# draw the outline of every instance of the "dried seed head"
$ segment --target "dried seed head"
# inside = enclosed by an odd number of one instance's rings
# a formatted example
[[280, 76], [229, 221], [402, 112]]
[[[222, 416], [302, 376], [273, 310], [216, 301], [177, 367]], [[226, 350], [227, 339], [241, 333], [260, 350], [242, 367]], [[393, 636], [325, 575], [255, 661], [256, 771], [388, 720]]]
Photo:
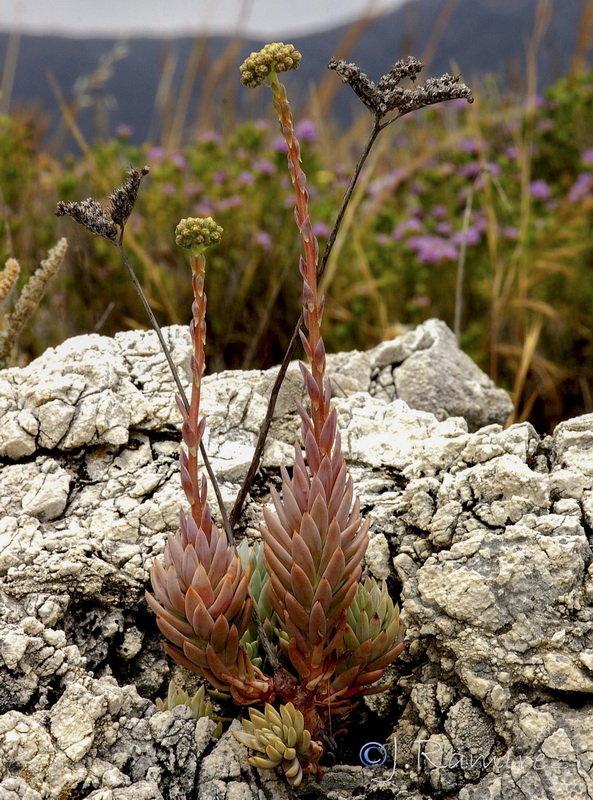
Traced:
[[113, 242], [117, 241], [118, 231], [116, 225], [107, 215], [100, 203], [96, 200], [92, 198], [88, 198], [80, 202], [67, 202], [59, 201], [57, 205], [56, 216], [70, 216], [81, 225], [91, 232]]
[[0, 273], [0, 304], [4, 301], [17, 281], [20, 271], [20, 266], [17, 260], [13, 258], [9, 258], [5, 264], [5, 268]]
[[298, 68], [302, 55], [290, 44], [280, 43], [268, 44], [258, 52], [254, 52], [240, 65], [241, 82], [248, 87], [253, 88], [262, 85], [271, 72], [284, 72]]
[[122, 186], [116, 188], [110, 196], [108, 208], [104, 209], [98, 201], [92, 198], [79, 202], [67, 202], [59, 201], [57, 205], [56, 216], [70, 216], [91, 232], [115, 243], [118, 237], [118, 226], [122, 233], [135, 203], [140, 182], [143, 176], [149, 172], [149, 167], [145, 166], [140, 172], [132, 168], [128, 173], [128, 181]]
[[396, 110], [399, 116], [432, 104], [448, 100], [462, 98], [473, 104], [473, 97], [470, 89], [464, 84], [459, 82], [459, 78], [446, 74], [438, 78], [429, 78], [424, 85], [407, 90], [398, 85], [405, 76], [413, 81], [425, 65], [411, 56], [405, 60], [397, 61], [387, 74], [382, 77], [377, 85], [366, 76], [356, 64], [334, 59], [329, 62], [328, 68], [337, 72], [345, 83], [349, 84], [357, 95], [370, 111], [379, 117]]
[[141, 179], [150, 171], [148, 166], [144, 166], [141, 171], [131, 168], [128, 173], [128, 181], [122, 186], [115, 189], [109, 198], [110, 202], [108, 207], [108, 211], [113, 221], [123, 229], [133, 209], [136, 199]]
[[210, 216], [206, 218], [190, 218], [182, 219], [177, 226], [175, 232], [175, 240], [177, 245], [191, 250], [193, 255], [197, 255], [209, 246], [220, 243], [222, 236], [223, 228], [216, 223]]

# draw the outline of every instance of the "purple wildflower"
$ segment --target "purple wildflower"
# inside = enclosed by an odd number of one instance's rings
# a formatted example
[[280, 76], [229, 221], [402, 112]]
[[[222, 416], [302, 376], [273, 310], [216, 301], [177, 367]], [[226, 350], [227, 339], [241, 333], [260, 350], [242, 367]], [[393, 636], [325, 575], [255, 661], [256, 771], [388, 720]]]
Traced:
[[235, 208], [239, 207], [244, 203], [241, 197], [235, 194], [222, 199], [218, 200], [216, 204], [216, 209], [221, 212], [229, 210]]
[[238, 182], [240, 185], [247, 186], [253, 185], [255, 181], [255, 177], [252, 172], [246, 170], [242, 170], [238, 176]]
[[129, 139], [134, 133], [134, 128], [128, 125], [124, 124], [118, 124], [115, 130], [115, 134], [117, 138], [125, 140]]
[[458, 255], [457, 249], [452, 242], [439, 236], [431, 235], [409, 237], [406, 243], [415, 253], [419, 260], [428, 263], [437, 264], [445, 260], [456, 260]]
[[476, 226], [470, 226], [465, 230], [460, 231], [454, 234], [452, 238], [453, 244], [461, 246], [464, 242], [466, 246], [473, 246], [478, 244], [481, 239], [481, 230]]
[[412, 304], [416, 306], [421, 308], [425, 308], [431, 305], [431, 301], [429, 297], [425, 295], [416, 295], [412, 297]]
[[571, 187], [568, 194], [568, 199], [570, 203], [575, 204], [581, 201], [586, 197], [590, 195], [590, 193], [593, 177], [590, 173], [581, 173]]
[[443, 236], [448, 236], [451, 232], [451, 225], [446, 221], [440, 221], [435, 225], [435, 229], [437, 233]]
[[288, 153], [288, 146], [283, 136], [279, 136], [274, 139], [272, 144], [272, 148], [275, 152], [282, 153]]
[[309, 119], [304, 119], [295, 125], [295, 134], [298, 139], [304, 142], [313, 143], [317, 141], [318, 135], [316, 123]]
[[502, 233], [505, 238], [511, 240], [517, 240], [519, 235], [519, 231], [516, 227], [512, 226], [506, 226], [502, 229]]
[[437, 204], [432, 208], [431, 213], [434, 219], [441, 220], [447, 218], [447, 212], [446, 207], [442, 204]]
[[272, 246], [272, 239], [269, 233], [262, 230], [258, 230], [255, 234], [254, 238], [255, 242], [265, 250], [270, 250]]
[[276, 168], [274, 164], [270, 161], [265, 159], [257, 160], [253, 163], [253, 169], [261, 174], [266, 175], [270, 175], [276, 173]]
[[461, 165], [458, 170], [460, 175], [466, 178], [473, 179], [477, 177], [480, 172], [481, 167], [478, 162], [473, 162]]
[[403, 237], [405, 233], [412, 232], [419, 232], [423, 230], [423, 224], [415, 217], [411, 217], [399, 223], [395, 228], [392, 235], [395, 241], [400, 241]]
[[220, 145], [223, 141], [222, 136], [217, 132], [213, 130], [207, 130], [199, 136], [198, 140], [200, 143], [215, 144]]
[[538, 179], [531, 182], [529, 189], [531, 195], [534, 199], [542, 201], [549, 199], [552, 193], [551, 189], [545, 180], [541, 179]]
[[324, 238], [328, 238], [331, 232], [330, 227], [326, 224], [322, 222], [317, 222], [312, 225], [312, 232], [315, 237]]
[[154, 146], [148, 151], [147, 158], [148, 162], [157, 162], [163, 159], [165, 152], [164, 148], [160, 146]]
[[181, 170], [185, 169], [187, 165], [186, 159], [183, 153], [177, 152], [172, 154], [171, 159], [172, 163]]
[[593, 165], [593, 148], [589, 148], [582, 153], [580, 159], [583, 164], [589, 165]]
[[466, 137], [461, 141], [459, 145], [460, 149], [467, 153], [475, 153], [479, 151], [479, 146], [475, 139], [470, 137]]

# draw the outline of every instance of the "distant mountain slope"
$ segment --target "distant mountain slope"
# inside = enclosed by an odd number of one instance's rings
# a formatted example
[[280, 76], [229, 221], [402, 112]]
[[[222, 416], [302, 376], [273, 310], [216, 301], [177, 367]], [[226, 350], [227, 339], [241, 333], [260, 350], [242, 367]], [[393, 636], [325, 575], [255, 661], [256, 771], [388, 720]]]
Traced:
[[[375, 80], [398, 58], [411, 54], [421, 58], [428, 50], [433, 54], [429, 68], [430, 75], [458, 69], [466, 82], [489, 73], [496, 73], [502, 86], [519, 89], [524, 73], [526, 46], [533, 34], [537, 0], [412, 0], [404, 6], [367, 25], [348, 53], [348, 58], [356, 62]], [[108, 112], [108, 132], [112, 133], [118, 123], [132, 126], [136, 141], [144, 141], [148, 135], [158, 138], [158, 120], [155, 116], [155, 100], [167, 55], [172, 66], [170, 107], [173, 114], [194, 41], [190, 38], [169, 40], [141, 38], [128, 40], [128, 55], [114, 65], [114, 75], [106, 82], [106, 93], [116, 100]], [[52, 72], [66, 99], [71, 98], [75, 79], [94, 72], [100, 59], [115, 43], [108, 40], [81, 40], [55, 37], [22, 36], [12, 94], [12, 107], [34, 104], [49, 120], [50, 129], [55, 128], [60, 115], [47, 78], [47, 72]], [[575, 48], [584, 0], [554, 0], [549, 25], [539, 50], [538, 73], [540, 88], [569, 70]], [[345, 26], [293, 40], [304, 56], [299, 78], [290, 79], [291, 89], [316, 85], [326, 76], [325, 67], [349, 29]], [[255, 101], [248, 91], [237, 92], [235, 78], [212, 96], [205, 116], [209, 122], [223, 113], [225, 104], [235, 103], [237, 94], [245, 107]], [[214, 65], [230, 42], [225, 37], [212, 37], [201, 53], [196, 74], [207, 81]], [[243, 56], [266, 42], [248, 39], [241, 43], [232, 65], [233, 75]], [[343, 118], [350, 113], [352, 99], [347, 91], [338, 91], [336, 113]], [[89, 109], [81, 114], [82, 127], [88, 135], [98, 123]], [[203, 81], [197, 79], [191, 99], [189, 121], [193, 121]], [[0, 33], [0, 64], [4, 63], [8, 41], [8, 33]], [[255, 104], [250, 113], [259, 113]]]

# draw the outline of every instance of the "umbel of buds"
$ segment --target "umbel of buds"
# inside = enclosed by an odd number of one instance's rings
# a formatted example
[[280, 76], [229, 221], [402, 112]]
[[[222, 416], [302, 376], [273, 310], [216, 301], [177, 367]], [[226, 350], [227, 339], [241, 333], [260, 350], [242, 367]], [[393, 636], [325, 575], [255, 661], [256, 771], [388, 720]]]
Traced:
[[272, 72], [278, 73], [298, 69], [302, 55], [291, 44], [277, 43], [268, 44], [258, 52], [252, 52], [240, 67], [241, 81], [247, 87], [254, 88], [263, 84], [270, 76]]
[[206, 218], [192, 218], [182, 219], [175, 229], [175, 240], [177, 245], [190, 250], [193, 256], [197, 255], [209, 246], [220, 243], [222, 237], [223, 229], [210, 217]]

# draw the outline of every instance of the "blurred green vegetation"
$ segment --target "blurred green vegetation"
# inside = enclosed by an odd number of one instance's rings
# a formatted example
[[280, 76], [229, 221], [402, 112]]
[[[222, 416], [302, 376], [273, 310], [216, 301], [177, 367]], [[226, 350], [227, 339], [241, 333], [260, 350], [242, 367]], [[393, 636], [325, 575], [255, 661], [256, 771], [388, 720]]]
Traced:
[[[328, 351], [367, 348], [431, 317], [438, 317], [454, 328], [457, 316], [461, 346], [500, 384], [513, 392], [517, 419], [531, 419], [541, 432], [565, 418], [593, 410], [591, 379], [593, 375], [593, 74], [585, 73], [561, 80], [542, 97], [520, 102], [499, 96], [492, 88], [477, 92], [474, 106], [457, 101], [406, 117], [383, 132], [359, 184], [322, 284], [327, 296], [324, 333]], [[224, 139], [215, 131], [203, 131], [190, 145], [174, 150], [152, 145], [133, 146], [125, 129], [113, 140], [88, 145], [79, 140], [80, 153], [59, 159], [45, 151], [40, 127], [27, 114], [0, 118], [0, 265], [10, 256], [18, 257], [26, 279], [58, 237], [68, 236], [69, 248], [65, 263], [19, 344], [16, 362], [22, 364], [72, 335], [94, 332], [110, 335], [122, 329], [146, 327], [144, 312], [114, 248], [66, 219], [52, 216], [58, 200], [104, 199], [122, 181], [129, 166], [151, 166], [126, 232], [127, 247], [160, 323], [187, 323], [193, 298], [185, 253], [174, 246], [173, 231], [180, 217], [212, 216], [224, 229], [223, 243], [209, 254], [207, 282], [209, 313], [207, 353], [209, 372], [227, 368], [265, 368], [280, 361], [300, 310], [299, 237], [293, 218], [293, 200], [284, 151], [275, 124], [265, 120], [240, 123]], [[370, 124], [363, 116], [348, 132], [335, 129], [328, 114], [312, 113], [297, 126], [311, 198], [311, 218], [322, 249]]]

